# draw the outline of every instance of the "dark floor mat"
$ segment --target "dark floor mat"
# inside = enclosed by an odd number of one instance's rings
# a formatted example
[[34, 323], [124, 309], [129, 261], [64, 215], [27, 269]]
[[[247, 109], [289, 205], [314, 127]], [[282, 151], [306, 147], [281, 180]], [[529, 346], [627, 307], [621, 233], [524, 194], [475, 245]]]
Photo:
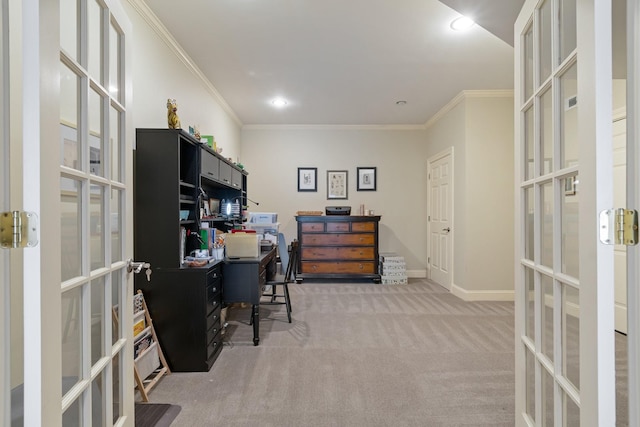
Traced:
[[135, 427], [168, 427], [180, 412], [181, 407], [177, 405], [149, 403], [135, 403]]

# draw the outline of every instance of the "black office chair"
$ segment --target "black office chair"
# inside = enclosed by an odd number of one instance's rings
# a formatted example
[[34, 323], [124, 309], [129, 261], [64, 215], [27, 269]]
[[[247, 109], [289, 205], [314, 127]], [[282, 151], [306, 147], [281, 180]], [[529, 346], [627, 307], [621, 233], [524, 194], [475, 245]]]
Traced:
[[[283, 233], [279, 233], [278, 238], [278, 249], [280, 258], [281, 272], [272, 280], [266, 282], [265, 287], [270, 289], [267, 293], [263, 293], [262, 297], [268, 297], [269, 301], [261, 301], [261, 304], [269, 305], [274, 304], [284, 304], [286, 307], [288, 322], [291, 323], [291, 313], [292, 311], [288, 287], [288, 283], [292, 282], [295, 270], [295, 266], [297, 262], [298, 242], [294, 240], [291, 244], [291, 248], [289, 252]], [[282, 286], [282, 292], [278, 293], [278, 286]], [[280, 298], [284, 299], [282, 301], [278, 300]]]

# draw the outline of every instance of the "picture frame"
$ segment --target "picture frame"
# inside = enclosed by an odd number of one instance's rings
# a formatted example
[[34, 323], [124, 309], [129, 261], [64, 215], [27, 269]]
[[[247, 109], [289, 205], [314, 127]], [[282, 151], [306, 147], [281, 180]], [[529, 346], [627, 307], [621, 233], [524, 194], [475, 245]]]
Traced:
[[317, 192], [317, 168], [313, 167], [298, 167], [298, 192]]
[[377, 167], [357, 167], [357, 191], [376, 191], [377, 185], [376, 179], [377, 173]]
[[327, 173], [327, 199], [348, 199], [348, 171], [344, 170], [328, 170]]

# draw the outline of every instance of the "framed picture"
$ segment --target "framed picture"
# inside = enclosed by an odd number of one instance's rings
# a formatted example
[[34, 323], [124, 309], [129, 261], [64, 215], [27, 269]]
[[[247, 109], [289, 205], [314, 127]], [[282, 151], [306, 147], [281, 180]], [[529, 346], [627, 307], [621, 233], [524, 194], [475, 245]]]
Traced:
[[376, 191], [376, 167], [357, 167], [357, 191]]
[[298, 170], [298, 192], [304, 192], [302, 191], [313, 192], [317, 192], [317, 168], [300, 167]]
[[345, 170], [341, 171], [327, 171], [327, 199], [347, 199], [348, 179], [348, 171]]

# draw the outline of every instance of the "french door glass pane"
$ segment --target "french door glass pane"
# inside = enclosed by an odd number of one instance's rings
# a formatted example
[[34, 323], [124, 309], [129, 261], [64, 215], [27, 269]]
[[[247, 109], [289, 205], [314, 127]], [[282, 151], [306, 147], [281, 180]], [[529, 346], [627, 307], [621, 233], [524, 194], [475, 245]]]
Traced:
[[544, 355], [546, 355], [552, 362], [554, 357], [554, 350], [553, 346], [554, 340], [553, 305], [553, 300], [554, 296], [553, 291], [553, 279], [545, 275], [541, 275], [541, 280], [542, 300], [540, 304], [541, 310], [541, 344], [539, 347]]
[[553, 162], [553, 127], [552, 104], [552, 94], [549, 88], [541, 97], [540, 101], [541, 108], [539, 124], [541, 143], [540, 142], [541, 151], [540, 174], [543, 175], [553, 172], [552, 164]]
[[542, 413], [543, 411], [542, 420], [542, 425], [545, 427], [550, 427], [554, 425], [554, 380], [546, 368], [542, 367]]
[[73, 59], [78, 60], [78, 45], [79, 15], [78, 13], [79, 9], [78, 0], [60, 0], [60, 40], [61, 48]]
[[104, 311], [105, 303], [105, 282], [104, 277], [95, 278], [91, 283], [91, 365], [95, 364], [100, 358], [104, 356], [104, 327], [105, 315]]
[[82, 251], [81, 232], [81, 211], [80, 206], [81, 190], [81, 184], [79, 181], [63, 177], [61, 180], [61, 265], [61, 280], [63, 281], [82, 275], [82, 259], [83, 255]]
[[542, 265], [552, 268], [553, 266], [553, 200], [553, 187], [551, 182], [541, 185], [541, 210], [540, 215], [541, 219], [540, 242], [541, 242], [540, 255], [540, 260]]
[[531, 106], [525, 113], [524, 117], [525, 137], [525, 150], [526, 156], [524, 168], [525, 172], [525, 180], [533, 179], [534, 175], [534, 152], [535, 148], [534, 133], [534, 110]]
[[92, 396], [92, 426], [101, 426], [106, 425], [105, 420], [104, 407], [105, 399], [104, 399], [106, 388], [106, 380], [104, 371], [103, 369], [94, 380], [91, 388]]
[[524, 225], [525, 229], [524, 232], [525, 258], [532, 261], [534, 260], [534, 190], [532, 186], [524, 190], [525, 214], [526, 216]]
[[81, 147], [78, 141], [77, 131], [78, 115], [78, 90], [79, 81], [78, 76], [74, 73], [68, 67], [61, 63], [60, 66], [60, 110], [61, 134], [60, 161], [62, 165], [79, 170], [83, 170], [81, 151]]
[[113, 309], [112, 313], [115, 315], [112, 318], [112, 344], [114, 344], [120, 339], [121, 335], [121, 327], [120, 329], [121, 322], [119, 321], [120, 317], [119, 309], [122, 305], [121, 297], [122, 295], [121, 291], [122, 281], [121, 276], [124, 272], [121, 270], [117, 270], [112, 273], [111, 302]]
[[560, 32], [559, 30], [560, 54], [559, 63], [565, 60], [576, 47], [577, 38], [576, 35], [576, 0], [560, 0]]
[[580, 409], [570, 397], [565, 393], [563, 393], [563, 402], [564, 406], [563, 417], [564, 417], [563, 424], [564, 427], [580, 427]]
[[68, 409], [63, 413], [63, 417], [62, 426], [76, 426], [80, 427], [84, 425], [82, 421], [82, 414], [81, 410], [82, 406], [80, 403], [83, 399], [82, 394], [74, 403], [70, 405]]
[[109, 145], [111, 153], [111, 180], [122, 182], [123, 181], [121, 167], [120, 155], [124, 150], [120, 147], [123, 142], [120, 137], [121, 131], [120, 112], [112, 106], [110, 108], [110, 117], [109, 121], [110, 125], [109, 138]]
[[536, 360], [534, 355], [527, 349], [525, 350], [526, 368], [526, 413], [534, 423], [536, 419], [535, 414], [535, 370]]
[[539, 68], [540, 78], [539, 83], [543, 82], [550, 76], [552, 67], [552, 41], [552, 30], [551, 32], [552, 24], [552, 0], [545, 0], [540, 7], [540, 18], [539, 51], [540, 57]]
[[82, 296], [81, 287], [77, 287], [63, 293], [61, 299], [62, 352], [62, 389], [63, 395], [76, 383], [82, 378], [82, 303]]
[[578, 229], [578, 194], [577, 189], [578, 175], [566, 178], [560, 180], [562, 190], [561, 193], [561, 225], [562, 231], [561, 252], [562, 272], [579, 279], [579, 252]]
[[527, 337], [533, 342], [535, 342], [535, 298], [534, 275], [534, 271], [529, 268], [525, 268], [525, 312], [526, 310], [525, 319], [525, 332]]
[[122, 404], [121, 397], [122, 395], [121, 390], [122, 382], [120, 381], [121, 369], [121, 353], [117, 353], [112, 360], [112, 380], [113, 384], [112, 391], [113, 415], [113, 420], [114, 424], [122, 415]]
[[111, 263], [122, 260], [123, 247], [122, 249], [123, 241], [123, 237], [121, 233], [123, 228], [122, 225], [122, 219], [124, 215], [121, 208], [122, 191], [113, 189], [111, 191], [111, 200], [110, 205], [111, 213], [110, 217], [111, 225]]
[[105, 254], [104, 249], [105, 245], [104, 208], [104, 187], [99, 185], [91, 185], [91, 195], [90, 210], [91, 214], [90, 219], [90, 236], [91, 258], [91, 269], [94, 270], [105, 266]]
[[580, 344], [579, 336], [580, 334], [580, 325], [579, 318], [580, 314], [579, 295], [579, 291], [571, 286], [563, 284], [562, 313], [562, 335], [563, 357], [563, 374], [578, 390], [580, 386], [579, 370], [580, 354], [579, 350]]
[[560, 146], [561, 160], [563, 167], [569, 167], [577, 165], [578, 161], [578, 145], [577, 136], [578, 132], [577, 121], [577, 65], [573, 64], [560, 78], [560, 88], [562, 107], [559, 116], [561, 135]]
[[104, 176], [105, 172], [103, 167], [104, 163], [104, 135], [102, 131], [103, 115], [103, 98], [94, 90], [90, 90], [89, 97], [89, 118], [90, 134], [89, 138], [90, 144], [89, 150], [90, 154], [90, 172], [95, 175]]
[[533, 95], [534, 83], [533, 75], [534, 53], [534, 44], [533, 25], [531, 25], [524, 34], [523, 52], [524, 62], [524, 99], [527, 100]]
[[121, 55], [120, 50], [120, 46], [121, 36], [117, 28], [115, 27], [113, 22], [111, 22], [109, 33], [109, 88], [110, 94], [120, 101], [122, 102], [123, 97], [120, 70], [120, 59]]
[[104, 83], [103, 79], [102, 64], [103, 53], [102, 32], [102, 7], [99, 1], [93, 0], [87, 1], [88, 13], [88, 42], [89, 46], [88, 51], [88, 69], [89, 73], [93, 78], [98, 80], [100, 84]]

